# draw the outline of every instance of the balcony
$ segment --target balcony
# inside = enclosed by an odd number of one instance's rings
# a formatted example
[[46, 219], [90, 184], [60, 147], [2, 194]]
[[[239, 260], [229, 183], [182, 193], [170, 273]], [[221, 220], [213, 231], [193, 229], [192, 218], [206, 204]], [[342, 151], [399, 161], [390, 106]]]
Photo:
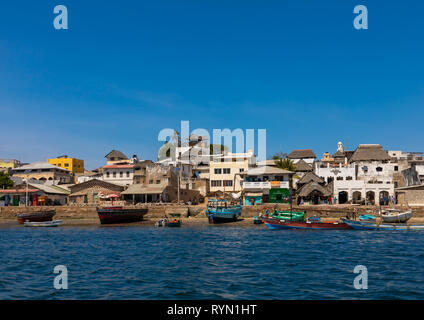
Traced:
[[248, 182], [244, 181], [243, 184], [243, 189], [263, 189], [280, 188], [284, 188], [289, 189], [289, 181], [277, 181], [257, 182]]

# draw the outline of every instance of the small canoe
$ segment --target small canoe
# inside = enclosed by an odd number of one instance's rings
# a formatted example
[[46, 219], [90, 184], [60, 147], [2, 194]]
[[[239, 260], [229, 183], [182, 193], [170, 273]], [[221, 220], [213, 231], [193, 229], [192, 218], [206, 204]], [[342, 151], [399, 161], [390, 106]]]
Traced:
[[263, 224], [263, 220], [262, 219], [257, 217], [258, 216], [254, 216], [253, 223], [256, 224]]
[[58, 227], [62, 222], [62, 220], [56, 220], [54, 221], [34, 222], [31, 222], [25, 221], [24, 224], [25, 227]]
[[181, 216], [182, 215], [177, 213], [173, 213], [169, 215], [172, 217], [171, 220], [165, 220], [165, 226], [168, 227], [181, 227], [182, 222], [180, 218]]
[[383, 212], [382, 212], [381, 216], [383, 221], [387, 223], [404, 223], [408, 221], [412, 216], [412, 212], [410, 211], [402, 211], [404, 212], [393, 210], [387, 210]]
[[424, 226], [423, 224], [419, 225], [412, 225], [400, 223], [384, 223], [378, 224], [374, 222], [368, 222], [351, 220], [342, 218], [342, 221], [350, 226], [354, 229], [359, 230], [383, 230], [394, 231], [399, 230], [403, 231], [414, 230], [424, 230]]
[[372, 215], [368, 214], [363, 214], [365, 215], [362, 215], [358, 218], [362, 221], [372, 221], [376, 219], [376, 217]]
[[173, 220], [166, 222], [165, 226], [168, 227], [181, 227], [181, 220]]
[[263, 218], [265, 224], [271, 229], [299, 229], [322, 230], [337, 230], [352, 229], [349, 225], [343, 222], [336, 221], [316, 222], [306, 221], [308, 222], [300, 221], [290, 221], [278, 219], [268, 218]]
[[31, 222], [35, 222], [52, 221], [53, 217], [56, 213], [56, 210], [49, 210], [45, 211], [41, 211], [29, 213], [25, 213], [19, 214], [17, 215], [17, 219], [20, 224], [24, 224], [25, 221]]

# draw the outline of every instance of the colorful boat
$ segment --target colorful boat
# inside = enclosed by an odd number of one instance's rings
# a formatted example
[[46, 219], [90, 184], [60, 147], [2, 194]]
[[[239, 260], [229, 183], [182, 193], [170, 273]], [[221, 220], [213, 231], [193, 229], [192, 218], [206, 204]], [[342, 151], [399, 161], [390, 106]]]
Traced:
[[180, 218], [181, 216], [181, 214], [170, 214], [172, 218], [169, 220], [165, 222], [165, 226], [168, 227], [181, 227], [182, 222]]
[[107, 207], [105, 208], [97, 208], [97, 211], [101, 224], [107, 224], [126, 223], [137, 222], [143, 220], [143, 216], [148, 213], [148, 209], [144, 208], [137, 208], [125, 209], [122, 207]]
[[342, 218], [342, 221], [350, 226], [354, 229], [359, 230], [401, 230], [405, 231], [410, 230], [424, 230], [424, 225], [412, 225], [401, 223], [383, 223], [369, 222], [359, 221], [347, 219]]
[[271, 212], [271, 217], [276, 219], [292, 221], [304, 221], [305, 219], [305, 213], [303, 212], [285, 211], [281, 211], [275, 210], [272, 214]]
[[17, 219], [20, 224], [24, 224], [25, 221], [30, 222], [37, 222], [52, 221], [53, 217], [56, 214], [56, 210], [50, 210], [46, 211], [41, 211], [30, 213], [17, 214]]
[[25, 227], [58, 227], [62, 222], [62, 220], [55, 220], [53, 221], [35, 222], [33, 222], [25, 221], [24, 224]]
[[263, 222], [262, 218], [255, 216], [254, 215], [253, 223], [256, 224], [263, 224]]
[[348, 224], [338, 221], [329, 221], [325, 222], [319, 221], [292, 221], [270, 218], [263, 218], [266, 225], [271, 229], [302, 229], [325, 230], [339, 230], [352, 229]]
[[375, 221], [376, 217], [372, 215], [368, 214], [363, 214], [365, 215], [362, 215], [358, 218], [362, 221]]
[[242, 210], [242, 205], [234, 205], [228, 204], [227, 200], [223, 199], [209, 199], [206, 211], [206, 215], [208, 218], [210, 223], [216, 223], [236, 221], [241, 214]]

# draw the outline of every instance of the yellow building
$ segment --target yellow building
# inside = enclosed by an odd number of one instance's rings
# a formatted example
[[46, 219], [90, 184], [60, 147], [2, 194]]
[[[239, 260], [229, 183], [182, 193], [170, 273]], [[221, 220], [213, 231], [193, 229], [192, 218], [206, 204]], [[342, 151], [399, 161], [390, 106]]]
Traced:
[[65, 155], [66, 156], [62, 156], [55, 158], [48, 159], [47, 162], [49, 163], [68, 170], [74, 174], [79, 173], [84, 173], [84, 160], [80, 160], [75, 158], [69, 158]]
[[5, 169], [13, 169], [20, 166], [20, 161], [13, 159], [0, 159], [0, 168]]

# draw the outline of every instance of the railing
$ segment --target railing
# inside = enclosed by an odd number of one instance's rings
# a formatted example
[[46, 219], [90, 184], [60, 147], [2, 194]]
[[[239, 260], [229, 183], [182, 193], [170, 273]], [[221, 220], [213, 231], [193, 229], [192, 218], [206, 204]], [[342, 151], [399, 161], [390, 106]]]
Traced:
[[289, 182], [287, 181], [278, 181], [254, 182], [250, 182], [244, 181], [243, 184], [243, 189], [271, 189], [271, 187], [276, 188], [289, 188]]

